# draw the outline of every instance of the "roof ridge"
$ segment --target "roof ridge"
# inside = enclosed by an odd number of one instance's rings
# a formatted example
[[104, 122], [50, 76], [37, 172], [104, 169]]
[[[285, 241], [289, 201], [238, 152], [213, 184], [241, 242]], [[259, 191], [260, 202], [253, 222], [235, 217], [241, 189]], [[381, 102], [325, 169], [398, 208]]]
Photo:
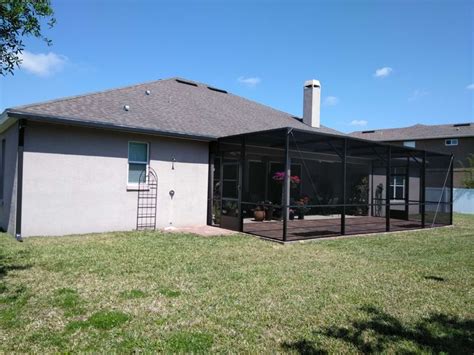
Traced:
[[[474, 122], [472, 122], [466, 121], [466, 122], [435, 124], [422, 124], [418, 123], [410, 126], [399, 127], [385, 128], [378, 128], [371, 129], [369, 130], [377, 132], [395, 130], [410, 129], [416, 127], [453, 127], [454, 129], [454, 125], [465, 124], [469, 124], [473, 125], [474, 123]], [[365, 131], [367, 130], [357, 130], [349, 133], [349, 134], [356, 133], [360, 133]]]
[[121, 86], [116, 88], [107, 89], [99, 91], [90, 92], [82, 94], [75, 95], [54, 99], [23, 105], [7, 108], [4, 110], [17, 110], [25, 108], [32, 108], [44, 104], [61, 102], [83, 97], [105, 93], [113, 91], [119, 91], [140, 86], [143, 85], [166, 81], [175, 80], [180, 77], [172, 77], [172, 78], [153, 80], [125, 86]]

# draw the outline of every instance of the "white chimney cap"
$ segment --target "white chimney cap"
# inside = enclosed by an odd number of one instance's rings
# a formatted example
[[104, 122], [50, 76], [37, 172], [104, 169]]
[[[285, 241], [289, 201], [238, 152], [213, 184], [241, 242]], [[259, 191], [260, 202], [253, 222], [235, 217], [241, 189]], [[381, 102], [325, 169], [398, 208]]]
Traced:
[[314, 79], [312, 80], [305, 81], [304, 86], [305, 88], [310, 87], [319, 87], [321, 86], [319, 81]]

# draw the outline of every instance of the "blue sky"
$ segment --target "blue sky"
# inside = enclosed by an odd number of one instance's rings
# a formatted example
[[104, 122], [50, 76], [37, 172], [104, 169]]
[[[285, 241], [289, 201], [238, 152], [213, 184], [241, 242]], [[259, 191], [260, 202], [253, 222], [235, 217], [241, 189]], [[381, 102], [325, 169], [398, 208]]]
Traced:
[[199, 1], [53, 0], [57, 21], [56, 28], [45, 33], [54, 41], [51, 48], [37, 40], [28, 40], [23, 67], [15, 72], [14, 76], [0, 78], [0, 110], [18, 105], [175, 76], [201, 81], [296, 115], [302, 115], [303, 81], [314, 78], [322, 82], [322, 105], [321, 120], [324, 125], [346, 132], [355, 130], [407, 126], [417, 123], [434, 124], [473, 121], [474, 95], [474, 7], [472, 1]]

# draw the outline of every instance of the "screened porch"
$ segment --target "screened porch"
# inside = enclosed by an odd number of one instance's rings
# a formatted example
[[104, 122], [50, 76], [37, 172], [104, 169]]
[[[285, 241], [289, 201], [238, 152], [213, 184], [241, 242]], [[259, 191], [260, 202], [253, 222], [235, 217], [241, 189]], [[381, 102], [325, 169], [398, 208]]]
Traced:
[[222, 138], [213, 147], [211, 155], [211, 166], [209, 206], [209, 224], [243, 232], [282, 242], [360, 234], [407, 230], [444, 226], [452, 223], [452, 156], [341, 136], [288, 128], [283, 128]]

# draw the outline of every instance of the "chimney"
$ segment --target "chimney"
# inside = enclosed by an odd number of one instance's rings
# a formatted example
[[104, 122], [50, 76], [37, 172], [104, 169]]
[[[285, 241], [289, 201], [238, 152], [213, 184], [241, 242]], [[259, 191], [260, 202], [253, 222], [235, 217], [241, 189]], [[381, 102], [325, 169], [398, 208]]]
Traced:
[[321, 88], [319, 80], [309, 80], [304, 83], [304, 97], [303, 118], [303, 122], [311, 127], [320, 128], [320, 96]]

